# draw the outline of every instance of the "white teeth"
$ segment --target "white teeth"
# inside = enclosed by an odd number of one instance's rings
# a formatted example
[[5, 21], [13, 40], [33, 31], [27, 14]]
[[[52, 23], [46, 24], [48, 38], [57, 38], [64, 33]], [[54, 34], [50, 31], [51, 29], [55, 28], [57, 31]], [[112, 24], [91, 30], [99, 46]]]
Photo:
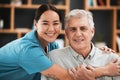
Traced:
[[52, 33], [47, 33], [48, 36], [54, 36], [54, 34]]

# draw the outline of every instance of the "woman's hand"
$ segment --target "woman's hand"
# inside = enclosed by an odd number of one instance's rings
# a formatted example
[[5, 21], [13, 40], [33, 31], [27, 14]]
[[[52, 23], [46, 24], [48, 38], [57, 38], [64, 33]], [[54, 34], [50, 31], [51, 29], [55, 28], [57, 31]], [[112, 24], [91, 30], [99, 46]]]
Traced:
[[68, 70], [70, 75], [75, 79], [73, 80], [95, 80], [95, 75], [93, 71], [93, 70], [90, 69], [81, 65], [82, 66], [79, 66], [75, 68], [70, 69]]
[[110, 76], [111, 77], [116, 76], [120, 76], [120, 61], [119, 63], [117, 59], [114, 59], [114, 60], [110, 62], [110, 63], [105, 66], [96, 68], [91, 67], [91, 70], [92, 68], [96, 78], [106, 76]]
[[119, 63], [117, 59], [115, 59], [107, 65], [105, 67], [107, 76], [120, 76], [120, 61]]
[[107, 53], [111, 53], [109, 52], [117, 53], [115, 51], [110, 48], [109, 48], [106, 46], [100, 48], [101, 50], [106, 52]]

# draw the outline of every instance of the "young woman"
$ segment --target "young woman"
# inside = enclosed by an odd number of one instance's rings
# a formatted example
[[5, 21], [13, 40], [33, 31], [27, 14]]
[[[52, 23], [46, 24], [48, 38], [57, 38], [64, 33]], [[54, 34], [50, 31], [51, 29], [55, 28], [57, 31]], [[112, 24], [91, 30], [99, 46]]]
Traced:
[[[67, 79], [65, 80], [70, 80], [70, 76], [68, 74], [66, 70], [52, 63], [46, 56], [48, 51], [58, 48], [59, 48], [57, 44], [54, 42], [60, 33], [61, 25], [61, 16], [57, 9], [53, 6], [49, 4], [42, 4], [37, 10], [35, 15], [34, 22], [35, 29], [28, 33], [23, 37], [19, 39], [15, 40], [0, 48], [0, 79], [3, 80], [9, 80], [10, 78], [13, 80], [33, 80], [33, 79], [37, 80], [36, 77], [36, 73], [40, 72], [41, 73], [50, 77], [63, 79], [64, 78], [66, 77]], [[62, 74], [64, 75], [61, 75]]]

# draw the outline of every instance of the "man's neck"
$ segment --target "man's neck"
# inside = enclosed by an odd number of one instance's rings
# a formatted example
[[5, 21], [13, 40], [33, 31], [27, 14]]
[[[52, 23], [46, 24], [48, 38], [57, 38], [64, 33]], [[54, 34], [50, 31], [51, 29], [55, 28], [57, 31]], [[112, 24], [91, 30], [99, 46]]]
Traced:
[[91, 44], [90, 46], [88, 46], [84, 48], [77, 50], [76, 52], [81, 55], [85, 58], [88, 56], [92, 48]]

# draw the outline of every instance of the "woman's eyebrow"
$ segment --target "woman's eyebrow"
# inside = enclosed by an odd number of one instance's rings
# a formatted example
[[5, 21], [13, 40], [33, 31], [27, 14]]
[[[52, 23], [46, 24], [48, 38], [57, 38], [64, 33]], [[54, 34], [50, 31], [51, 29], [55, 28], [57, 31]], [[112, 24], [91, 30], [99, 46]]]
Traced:
[[52, 22], [59, 22], [59, 20], [55, 20]]
[[43, 20], [42, 22], [49, 22], [47, 20]]

